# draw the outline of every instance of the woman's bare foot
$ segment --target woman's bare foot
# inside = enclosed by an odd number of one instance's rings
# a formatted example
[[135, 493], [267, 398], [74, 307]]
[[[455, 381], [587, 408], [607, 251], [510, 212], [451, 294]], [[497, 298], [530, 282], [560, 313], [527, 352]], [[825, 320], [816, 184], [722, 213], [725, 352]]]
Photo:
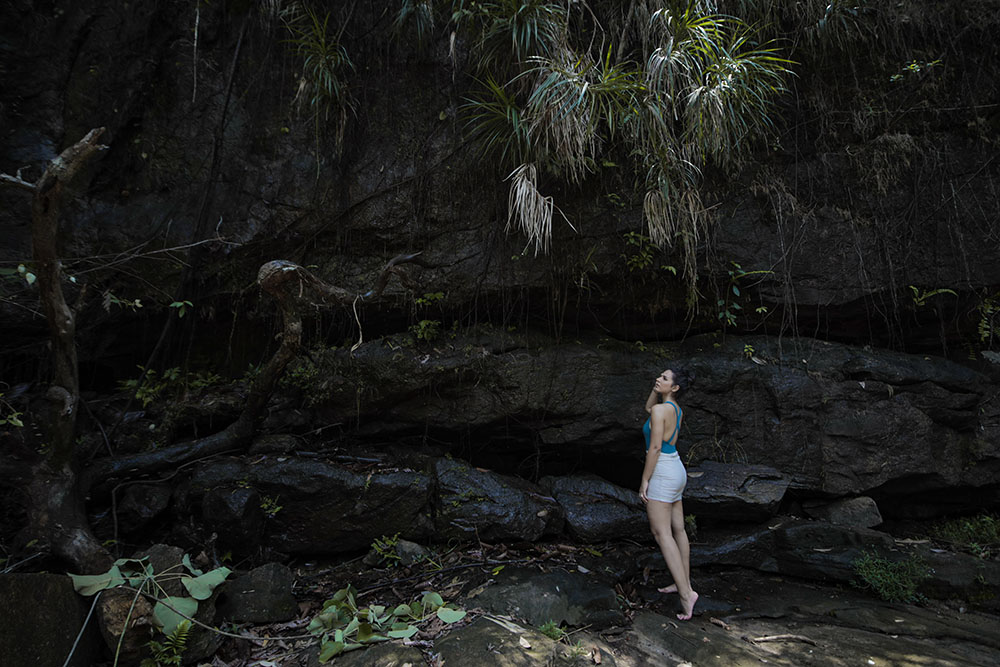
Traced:
[[680, 620], [690, 620], [693, 615], [693, 610], [699, 596], [696, 592], [692, 591], [690, 596], [686, 601], [683, 597], [681, 598], [683, 613], [677, 614], [677, 618]]
[[672, 585], [656, 589], [661, 593], [666, 594], [677, 593], [677, 588], [676, 584], [670, 584]]

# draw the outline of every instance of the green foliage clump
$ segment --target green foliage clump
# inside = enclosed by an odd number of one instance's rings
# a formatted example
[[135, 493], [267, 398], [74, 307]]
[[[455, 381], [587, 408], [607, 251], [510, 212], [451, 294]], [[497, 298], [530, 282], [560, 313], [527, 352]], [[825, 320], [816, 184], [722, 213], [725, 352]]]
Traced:
[[983, 559], [989, 558], [997, 549], [1000, 544], [1000, 520], [992, 514], [985, 512], [976, 516], [953, 519], [936, 523], [931, 526], [930, 533], [934, 539], [948, 543], [962, 550], [966, 550]]
[[183, 654], [187, 647], [187, 642], [191, 624], [188, 620], [184, 620], [168, 635], [162, 643], [154, 640], [147, 642], [146, 647], [151, 651], [151, 657], [142, 660], [139, 667], [173, 667], [182, 665]]
[[23, 427], [23, 423], [21, 419], [23, 413], [17, 410], [9, 403], [3, 399], [4, 394], [0, 391], [0, 426], [8, 425], [16, 427]]
[[[622, 254], [629, 272], [642, 271], [651, 268], [654, 262], [654, 253], [659, 250], [648, 237], [634, 232], [627, 232], [623, 237], [629, 250], [627, 254]], [[660, 270], [666, 270], [676, 275], [677, 271], [673, 265], [659, 265]]]
[[772, 274], [771, 270], [757, 270], [745, 271], [738, 262], [731, 262], [733, 268], [727, 271], [729, 279], [727, 288], [723, 297], [717, 301], [718, 310], [718, 319], [722, 321], [723, 327], [735, 326], [737, 321], [737, 314], [742, 311], [742, 307], [736, 300], [742, 298], [740, 284], [745, 278], [756, 275], [762, 276]]
[[390, 567], [394, 567], [399, 564], [400, 557], [396, 550], [399, 538], [399, 532], [390, 537], [384, 535], [375, 539], [371, 545], [372, 550], [380, 557], [382, 564]]
[[858, 579], [851, 582], [856, 587], [874, 592], [881, 599], [892, 602], [918, 603], [924, 600], [924, 596], [918, 593], [918, 587], [930, 574], [927, 566], [919, 557], [912, 555], [906, 559], [893, 561], [883, 557], [873, 551], [865, 552], [851, 564]]
[[980, 317], [977, 326], [977, 331], [980, 341], [984, 346], [989, 347], [992, 343], [993, 338], [997, 335], [997, 320], [1000, 315], [1000, 292], [982, 300], [977, 308]]
[[[96, 575], [83, 575], [69, 574], [76, 592], [88, 597], [110, 588], [121, 588], [134, 593], [132, 604], [125, 619], [115, 658], [115, 664], [137, 600], [141, 595], [155, 602], [151, 618], [167, 639], [162, 643], [152, 642], [148, 645], [153, 653], [152, 662], [143, 661], [143, 667], [155, 667], [159, 665], [179, 665], [190, 627], [190, 619], [196, 615], [200, 601], [207, 600], [232, 571], [228, 568], [221, 567], [205, 572], [194, 567], [188, 555], [184, 555], [181, 564], [184, 569], [178, 568], [156, 573], [145, 557], [141, 559], [117, 559], [108, 572]], [[178, 579], [189, 596], [170, 596], [165, 593], [165, 584]]]
[[538, 627], [540, 632], [551, 639], [558, 641], [563, 639], [567, 635], [566, 631], [561, 628], [559, 624], [552, 620], [550, 620]]
[[319, 662], [325, 663], [342, 653], [363, 648], [368, 645], [393, 639], [409, 639], [418, 632], [420, 624], [435, 617], [447, 624], [454, 623], [465, 617], [467, 612], [446, 604], [441, 595], [435, 592], [424, 592], [421, 597], [407, 604], [401, 604], [390, 610], [382, 604], [359, 608], [356, 601], [357, 592], [350, 584], [324, 603], [322, 611], [313, 618], [308, 627], [309, 632], [321, 640]]
[[279, 381], [279, 385], [286, 388], [295, 388], [301, 390], [305, 404], [310, 408], [328, 401], [332, 399], [335, 391], [335, 386], [332, 379], [334, 374], [330, 371], [333, 361], [332, 357], [327, 354], [332, 351], [317, 345], [305, 355], [300, 355], [288, 368]]
[[697, 525], [696, 516], [693, 514], [688, 514], [684, 516], [685, 530], [691, 540], [696, 539], [698, 530]]
[[268, 518], [273, 518], [284, 508], [278, 502], [279, 496], [264, 496], [260, 502], [260, 508]]
[[186, 391], [201, 389], [221, 383], [223, 377], [209, 371], [202, 371], [183, 373], [178, 366], [164, 370], [161, 375], [154, 369], [148, 369], [142, 366], [136, 366], [141, 372], [140, 377], [119, 381], [119, 387], [141, 401], [144, 408], [156, 400], [170, 396], [179, 396]]
[[415, 299], [415, 304], [418, 306], [429, 306], [441, 301], [444, 297], [444, 292], [433, 292], [431, 293], [425, 293], [421, 296]]
[[417, 340], [421, 340], [426, 342], [430, 342], [436, 339], [439, 334], [441, 321], [437, 320], [429, 320], [425, 319], [418, 322], [418, 323], [409, 327], [409, 331]]

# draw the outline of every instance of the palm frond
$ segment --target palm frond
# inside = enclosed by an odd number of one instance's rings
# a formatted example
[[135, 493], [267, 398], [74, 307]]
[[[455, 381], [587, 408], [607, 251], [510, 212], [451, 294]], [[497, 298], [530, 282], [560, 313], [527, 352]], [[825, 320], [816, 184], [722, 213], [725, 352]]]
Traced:
[[745, 154], [749, 140], [772, 128], [771, 114], [776, 97], [785, 91], [784, 78], [789, 72], [790, 61], [779, 56], [777, 48], [769, 43], [758, 47], [746, 30], [732, 33], [725, 43], [721, 44], [716, 58], [706, 66], [701, 83], [688, 91], [685, 103], [685, 137], [699, 153], [702, 162], [712, 161], [723, 166], [731, 166], [738, 163]]
[[465, 119], [465, 129], [468, 136], [479, 144], [482, 154], [497, 160], [504, 170], [509, 169], [511, 164], [522, 164], [530, 160], [532, 152], [528, 129], [514, 95], [490, 76], [480, 83], [482, 88], [472, 97], [466, 99], [460, 110]]
[[433, 3], [428, 0], [402, 0], [399, 9], [392, 23], [392, 30], [397, 36], [402, 34], [408, 25], [412, 22], [417, 40], [418, 48], [423, 48], [432, 33], [435, 21]]
[[545, 197], [536, 189], [537, 173], [534, 164], [527, 163], [521, 165], [511, 173], [507, 180], [512, 180], [508, 203], [508, 221], [504, 231], [509, 234], [513, 226], [519, 228], [528, 238], [528, 245], [534, 243], [536, 256], [540, 250], [547, 255], [551, 241], [554, 202], [551, 196]]
[[603, 124], [608, 138], [612, 137], [628, 115], [638, 110], [644, 89], [639, 71], [629, 63], [611, 63], [609, 47], [606, 57], [596, 63], [586, 55], [578, 55], [564, 48], [556, 58], [532, 57], [533, 68], [526, 75], [534, 77], [535, 82], [526, 106], [526, 116], [529, 120], [529, 136], [556, 169], [566, 174], [572, 182], [578, 182], [590, 170], [600, 145], [599, 125]]
[[298, 55], [303, 58], [303, 67], [302, 78], [310, 92], [310, 106], [326, 109], [330, 104], [342, 108], [351, 106], [345, 74], [355, 68], [345, 49], [329, 31], [330, 12], [321, 17], [315, 10], [307, 6], [303, 13], [294, 15], [285, 25], [292, 36], [284, 41], [292, 45]]
[[509, 63], [523, 63], [533, 56], [551, 56], [565, 40], [567, 13], [563, 4], [544, 0], [494, 0], [479, 3], [481, 34], [479, 42], [480, 65], [482, 69], [505, 69]]

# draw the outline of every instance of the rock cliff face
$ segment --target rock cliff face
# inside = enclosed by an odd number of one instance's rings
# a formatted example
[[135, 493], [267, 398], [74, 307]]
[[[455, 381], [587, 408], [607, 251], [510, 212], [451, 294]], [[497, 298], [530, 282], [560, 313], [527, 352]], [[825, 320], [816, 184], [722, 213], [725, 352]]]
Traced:
[[[293, 376], [286, 401], [275, 403], [269, 428], [340, 423], [340, 438], [372, 447], [436, 443], [475, 463], [537, 480], [544, 474], [595, 473], [631, 489], [638, 473], [643, 399], [656, 372], [680, 358], [698, 373], [689, 398], [682, 450], [690, 463], [708, 460], [767, 465], [789, 478], [789, 494], [805, 497], [872, 496], [886, 516], [922, 516], [997, 504], [1000, 466], [1000, 368], [981, 355], [996, 345], [1000, 257], [997, 80], [981, 64], [997, 61], [988, 3], [903, 2], [898, 28], [903, 45], [922, 42], [898, 62], [943, 60], [943, 64], [889, 86], [890, 73], [857, 57], [841, 72], [814, 60], [803, 63], [776, 139], [734, 176], [707, 172], [703, 197], [714, 217], [709, 242], [700, 247], [698, 312], [689, 319], [683, 284], [661, 265], [682, 265], [676, 253], [650, 250], [647, 262], [625, 234], [641, 231], [642, 195], [621, 167], [602, 165], [578, 189], [542, 182], [576, 229], [557, 222], [552, 255], [523, 254], [523, 237], [506, 234], [506, 177], [464, 135], [459, 107], [472, 84], [461, 39], [453, 61], [443, 34], [423, 50], [388, 35], [389, 20], [374, 5], [357, 8], [344, 35], [356, 67], [350, 83], [357, 104], [338, 143], [336, 118], [315, 123], [307, 104], [295, 99], [301, 63], [284, 43], [280, 25], [263, 22], [243, 3], [146, 2], [57, 4], [14, 0], [1, 26], [0, 172], [37, 177], [44, 162], [94, 126], [107, 126], [110, 150], [79, 185], [79, 198], [66, 214], [64, 250], [69, 272], [92, 284], [80, 304], [81, 359], [90, 390], [107, 390], [145, 361], [182, 287], [195, 305], [173, 345], [176, 359], [210, 358], [212, 367], [237, 374], [266, 355], [277, 325], [270, 305], [248, 289], [261, 262], [281, 258], [295, 261], [349, 290], [363, 291], [389, 256], [420, 249], [426, 268], [408, 270], [413, 286], [395, 285], [381, 305], [315, 316], [308, 360], [320, 377]], [[0, 373], [9, 384], [34, 380], [44, 351], [44, 324], [30, 309], [31, 287], [2, 277]], [[7, 268], [30, 258], [27, 206], [21, 193], [0, 188], [0, 261]], [[216, 238], [224, 240], [134, 260], [113, 271], [124, 256]], [[98, 303], [98, 293], [146, 304], [136, 311]], [[950, 37], [927, 28], [935, 22], [966, 27]], [[332, 349], [362, 334], [365, 342], [354, 352]], [[185, 263], [196, 267], [185, 287]]]

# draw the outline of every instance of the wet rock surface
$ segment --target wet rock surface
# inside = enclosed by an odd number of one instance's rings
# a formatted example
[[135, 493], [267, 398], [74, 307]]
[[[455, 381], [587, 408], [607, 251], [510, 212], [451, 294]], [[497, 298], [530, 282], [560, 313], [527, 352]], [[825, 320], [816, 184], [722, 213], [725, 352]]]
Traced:
[[688, 482], [684, 492], [684, 506], [686, 511], [701, 517], [731, 521], [758, 521], [772, 516], [776, 513], [789, 485], [789, 480], [776, 469], [758, 465], [729, 464], [712, 461], [704, 461], [688, 469]]
[[566, 517], [566, 532], [575, 539], [585, 543], [597, 543], [635, 535], [648, 528], [648, 520], [639, 495], [635, 491], [619, 487], [595, 475], [567, 477], [548, 477], [540, 480], [540, 484], [549, 490], [562, 507]]
[[90, 667], [103, 653], [103, 642], [96, 623], [89, 624], [74, 651], [74, 642], [86, 619], [93, 600], [77, 595], [69, 578], [63, 575], [40, 573], [0, 574], [0, 638], [0, 655], [6, 667], [32, 667], [38, 665], [63, 665], [72, 654], [68, 667]]

